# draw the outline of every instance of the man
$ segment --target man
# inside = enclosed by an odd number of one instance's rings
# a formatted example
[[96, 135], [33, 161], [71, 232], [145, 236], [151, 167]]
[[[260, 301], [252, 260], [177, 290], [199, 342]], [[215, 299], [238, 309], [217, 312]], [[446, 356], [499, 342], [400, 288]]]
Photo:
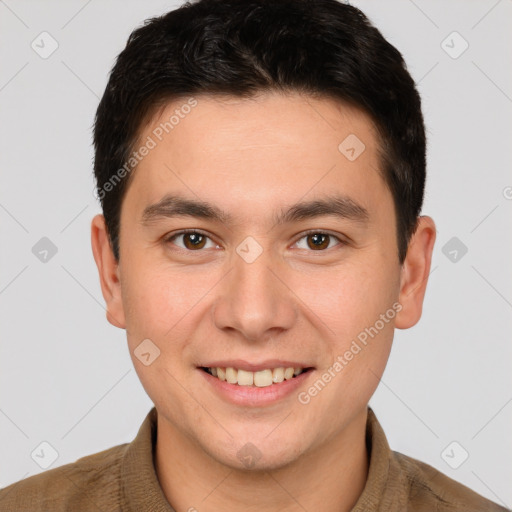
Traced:
[[94, 137], [97, 189], [104, 213], [92, 220], [92, 246], [110, 323], [126, 331], [132, 361], [146, 391], [154, 403], [134, 442], [115, 447], [18, 482], [0, 491], [0, 510], [297, 511], [495, 511], [505, 510], [422, 462], [390, 450], [383, 431], [368, 403], [386, 366], [395, 330], [415, 326], [421, 315], [435, 238], [434, 220], [420, 215], [425, 181], [425, 137], [420, 98], [399, 54], [355, 7], [328, 0], [309, 2], [305, 0], [201, 0], [154, 19], [133, 33], [115, 65], [97, 112]]

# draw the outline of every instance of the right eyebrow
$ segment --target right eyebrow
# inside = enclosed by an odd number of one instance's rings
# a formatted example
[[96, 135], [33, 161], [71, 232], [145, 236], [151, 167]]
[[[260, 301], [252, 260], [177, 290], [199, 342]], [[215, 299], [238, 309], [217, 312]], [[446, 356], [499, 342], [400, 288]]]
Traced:
[[227, 224], [232, 220], [231, 216], [217, 207], [203, 201], [189, 199], [173, 195], [166, 195], [158, 202], [145, 208], [142, 217], [142, 223], [147, 224], [165, 218], [169, 218], [186, 216], [212, 220]]

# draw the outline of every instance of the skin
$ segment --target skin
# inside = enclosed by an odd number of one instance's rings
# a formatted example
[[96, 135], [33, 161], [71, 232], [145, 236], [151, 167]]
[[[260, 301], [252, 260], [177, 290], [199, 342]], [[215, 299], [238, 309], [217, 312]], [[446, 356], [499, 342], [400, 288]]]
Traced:
[[[110, 323], [126, 330], [132, 360], [141, 382], [158, 411], [158, 435], [155, 458], [157, 476], [168, 500], [176, 510], [281, 511], [317, 510], [350, 511], [363, 491], [368, 471], [368, 455], [365, 444], [367, 405], [387, 364], [395, 328], [406, 329], [416, 324], [421, 315], [435, 237], [435, 225], [430, 217], [421, 216], [403, 265], [399, 264], [393, 198], [378, 170], [377, 135], [370, 120], [363, 112], [333, 100], [293, 94], [265, 93], [251, 99], [197, 96], [198, 104], [138, 165], [121, 207], [120, 263], [114, 259], [102, 214], [92, 220], [92, 246]], [[200, 362], [239, 357], [253, 363], [272, 358], [304, 362], [315, 368], [298, 391], [274, 403], [261, 407], [232, 405], [219, 396], [196, 367]], [[368, 210], [367, 223], [327, 216], [281, 225], [273, 224], [273, 214], [299, 201], [318, 199], [339, 191]], [[192, 217], [162, 218], [146, 225], [141, 221], [143, 209], [159, 201], [167, 192], [213, 203], [234, 217], [230, 225]], [[403, 309], [307, 405], [298, 402], [297, 393], [308, 389], [347, 349], [360, 332], [373, 324], [398, 301]], [[133, 352], [147, 337], [160, 348], [160, 356], [145, 367]], [[337, 148], [350, 133], [365, 143], [365, 150], [351, 162]], [[262, 254], [249, 264], [235, 250], [248, 235], [260, 243]], [[166, 236], [186, 228], [202, 230], [209, 237], [201, 249], [194, 249], [186, 235], [168, 241]], [[169, 103], [141, 132], [142, 141], [185, 100]], [[236, 455], [250, 441], [262, 454], [253, 468], [247, 469]], [[304, 232], [308, 230], [336, 235], [320, 250]]]

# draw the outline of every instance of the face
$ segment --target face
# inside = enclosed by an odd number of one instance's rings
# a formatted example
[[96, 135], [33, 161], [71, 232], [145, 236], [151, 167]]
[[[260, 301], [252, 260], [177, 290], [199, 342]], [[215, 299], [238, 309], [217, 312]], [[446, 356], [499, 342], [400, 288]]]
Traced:
[[[404, 297], [406, 278], [414, 275], [399, 264], [393, 198], [378, 170], [377, 137], [369, 118], [358, 110], [329, 99], [267, 93], [251, 100], [196, 95], [194, 108], [181, 109], [187, 99], [167, 105], [141, 133], [141, 143], [156, 142], [139, 163], [122, 204], [120, 236], [120, 262], [114, 271], [119, 280], [105, 293], [111, 322], [126, 329], [133, 365], [167, 428], [186, 437], [205, 454], [224, 465], [240, 468], [244, 452], [257, 456], [265, 468], [279, 468], [333, 441], [365, 408], [382, 374], [390, 352], [394, 328], [400, 317], [398, 302]], [[183, 113], [167, 134], [161, 127], [177, 109]], [[221, 368], [214, 377], [204, 367]], [[295, 378], [281, 369], [297, 368]], [[228, 381], [221, 381], [225, 367], [227, 372]]]

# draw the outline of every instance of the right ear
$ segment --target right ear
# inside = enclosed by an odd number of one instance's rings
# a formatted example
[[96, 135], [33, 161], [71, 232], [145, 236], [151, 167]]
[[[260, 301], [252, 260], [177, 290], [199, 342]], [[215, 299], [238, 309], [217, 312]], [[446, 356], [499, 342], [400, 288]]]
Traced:
[[108, 321], [115, 326], [124, 329], [126, 328], [125, 317], [121, 292], [121, 284], [119, 278], [119, 265], [114, 255], [110, 242], [104, 216], [99, 214], [92, 219], [91, 226], [91, 243], [94, 258], [98, 269], [102, 293], [106, 303], [106, 316]]

